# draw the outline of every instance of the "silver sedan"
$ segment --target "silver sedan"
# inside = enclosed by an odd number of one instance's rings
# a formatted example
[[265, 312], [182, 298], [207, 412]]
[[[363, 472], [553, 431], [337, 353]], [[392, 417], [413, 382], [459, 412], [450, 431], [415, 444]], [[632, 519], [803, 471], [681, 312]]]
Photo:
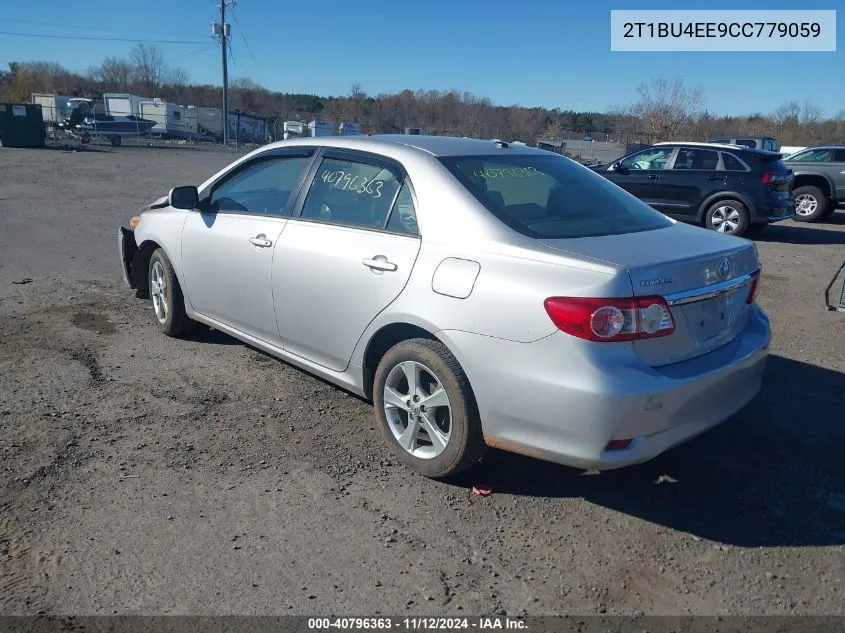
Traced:
[[378, 423], [389, 446], [405, 463], [428, 477], [444, 477], [473, 465], [490, 446], [581, 468], [609, 469], [645, 461], [731, 417], [759, 392], [770, 339], [769, 320], [755, 302], [760, 267], [754, 243], [672, 221], [590, 170], [554, 153], [505, 143], [445, 137], [387, 136], [298, 139], [267, 145], [238, 160], [198, 186], [176, 187], [119, 230], [119, 246], [125, 282], [150, 298], [161, 331], [176, 337], [200, 322], [373, 401]]

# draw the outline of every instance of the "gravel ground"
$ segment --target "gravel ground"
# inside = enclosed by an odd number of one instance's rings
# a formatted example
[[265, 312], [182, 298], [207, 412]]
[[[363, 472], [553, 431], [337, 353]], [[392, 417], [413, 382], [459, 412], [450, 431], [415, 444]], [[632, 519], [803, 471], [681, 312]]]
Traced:
[[[760, 300], [773, 320], [774, 342], [762, 393], [749, 407], [718, 429], [643, 466], [595, 475], [491, 450], [481, 466], [451, 482], [434, 482], [415, 475], [387, 456], [367, 403], [221, 334], [203, 328], [189, 340], [171, 340], [155, 331], [150, 306], [121, 285], [116, 249], [116, 225], [173, 185], [199, 182], [234, 158], [224, 151], [129, 147], [79, 152], [4, 149], [0, 155], [0, 611], [4, 614], [548, 614], [845, 614], [845, 414], [845, 315], [824, 312], [820, 292], [845, 253], [845, 212], [813, 227], [789, 222], [769, 228], [757, 239], [765, 267]], [[492, 487], [491, 497], [472, 496], [475, 483]]]

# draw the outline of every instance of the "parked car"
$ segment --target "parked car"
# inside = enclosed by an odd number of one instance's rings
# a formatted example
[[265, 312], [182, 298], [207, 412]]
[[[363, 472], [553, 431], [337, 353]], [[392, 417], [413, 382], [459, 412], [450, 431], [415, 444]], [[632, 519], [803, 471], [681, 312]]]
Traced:
[[812, 147], [788, 157], [783, 161], [795, 172], [795, 182], [793, 190], [793, 199], [795, 203], [795, 220], [801, 222], [814, 222], [834, 212], [839, 204], [845, 202], [845, 145], [829, 145], [817, 147]]
[[737, 136], [735, 137], [722, 137], [708, 140], [707, 142], [713, 144], [737, 145], [766, 151], [779, 152], [779, 143], [772, 137], [761, 137]]
[[[769, 320], [755, 302], [760, 267], [755, 244], [673, 221], [575, 161], [539, 149], [471, 139], [397, 135], [373, 137], [320, 137], [276, 142], [245, 155], [200, 185], [176, 187], [118, 231], [124, 281], [151, 299], [157, 325], [166, 335], [181, 336], [195, 323], [205, 323], [372, 401], [385, 440], [405, 463], [428, 477], [443, 477], [475, 464], [487, 445], [582, 468], [614, 468], [645, 461], [729, 418], [759, 391], [770, 338]], [[366, 424], [338, 420], [342, 434], [362, 432]]]
[[706, 226], [719, 232], [740, 236], [752, 229], [793, 216], [793, 205], [790, 195], [793, 178], [792, 172], [780, 159], [779, 154], [737, 146], [700, 143], [660, 143], [620, 158], [612, 163], [591, 168], [666, 215], [682, 221]]

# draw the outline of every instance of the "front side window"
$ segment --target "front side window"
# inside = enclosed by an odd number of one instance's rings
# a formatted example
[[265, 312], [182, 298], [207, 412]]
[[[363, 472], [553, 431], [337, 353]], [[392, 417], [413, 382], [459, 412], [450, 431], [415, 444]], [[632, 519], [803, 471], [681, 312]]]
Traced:
[[826, 149], [814, 149], [799, 153], [789, 159], [790, 161], [811, 162], [828, 162], [832, 150]]
[[340, 225], [383, 230], [385, 226], [388, 215], [400, 186], [399, 176], [394, 170], [378, 165], [342, 159], [328, 158], [322, 161], [305, 200], [301, 217]]
[[[440, 161], [493, 215], [516, 231], [537, 239], [571, 238], [628, 233], [663, 228], [673, 223], [666, 217], [598, 174], [566, 158], [550, 154], [546, 156], [534, 155], [441, 157]], [[672, 152], [663, 148], [661, 152]]]
[[718, 152], [711, 150], [699, 149], [679, 148], [674, 164], [673, 169], [678, 170], [715, 170], [718, 165]]
[[285, 215], [287, 206], [291, 193], [295, 187], [309, 159], [308, 157], [273, 157], [258, 161], [242, 169], [213, 189], [208, 201], [208, 210], [215, 212], [234, 212], [257, 213], [274, 216]]
[[655, 170], [664, 169], [670, 155], [674, 148], [668, 147], [663, 148], [649, 148], [625, 158], [621, 163], [624, 168], [634, 170]]

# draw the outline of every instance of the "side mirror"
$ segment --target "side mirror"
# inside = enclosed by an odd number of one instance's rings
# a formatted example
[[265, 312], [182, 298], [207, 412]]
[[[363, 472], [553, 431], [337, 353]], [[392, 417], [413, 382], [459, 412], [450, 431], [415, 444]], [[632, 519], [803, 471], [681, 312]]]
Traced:
[[169, 204], [172, 208], [189, 210], [197, 208], [199, 201], [199, 196], [197, 187], [193, 186], [180, 186], [170, 190], [168, 198]]
[[628, 169], [624, 167], [620, 160], [612, 163], [608, 169], [608, 171], [623, 174], [623, 175], [628, 173]]

